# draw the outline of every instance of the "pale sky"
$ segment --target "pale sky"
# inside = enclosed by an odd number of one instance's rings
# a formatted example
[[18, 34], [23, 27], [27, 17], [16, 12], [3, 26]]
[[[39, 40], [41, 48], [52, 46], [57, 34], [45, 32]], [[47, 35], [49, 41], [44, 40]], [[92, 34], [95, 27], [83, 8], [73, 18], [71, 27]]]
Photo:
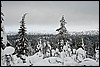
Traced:
[[97, 30], [99, 27], [99, 1], [1, 1], [2, 5], [3, 5], [2, 10], [3, 14], [4, 12], [5, 18], [4, 16], [5, 21], [3, 22], [5, 27], [5, 31], [7, 32], [11, 31], [9, 32], [18, 32], [18, 31], [20, 24], [19, 22], [21, 21], [21, 17], [22, 17], [24, 13], [28, 13], [25, 19], [26, 23], [27, 32], [40, 33], [57, 33], [56, 30], [56, 29], [60, 27], [60, 22], [59, 22], [61, 18], [62, 15], [64, 15], [65, 19], [67, 22], [66, 27], [68, 31], [79, 31], [77, 32], [82, 31], [93, 30]]

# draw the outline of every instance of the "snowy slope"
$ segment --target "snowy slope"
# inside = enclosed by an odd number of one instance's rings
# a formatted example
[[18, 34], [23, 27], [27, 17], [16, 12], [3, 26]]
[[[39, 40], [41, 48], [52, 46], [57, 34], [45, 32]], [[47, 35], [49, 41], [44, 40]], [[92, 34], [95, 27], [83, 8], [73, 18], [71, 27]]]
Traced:
[[84, 59], [81, 63], [79, 63], [81, 66], [85, 66], [83, 65], [88, 66], [99, 66], [99, 62], [96, 62], [95, 60], [88, 58]]
[[[15, 64], [12, 64], [12, 66], [31, 66], [29, 65], [36, 66], [85, 66], [83, 65], [88, 66], [99, 66], [99, 62], [96, 62], [95, 60], [88, 58], [84, 59], [81, 63], [76, 63], [78, 62], [74, 61], [75, 60], [70, 57], [66, 57], [64, 58], [64, 64], [62, 64], [63, 60], [63, 59], [62, 59], [58, 57], [51, 57], [43, 59], [43, 55], [41, 56], [39, 56], [39, 52], [38, 52], [36, 53], [32, 56], [30, 56], [26, 57], [26, 63], [23, 63], [21, 59], [16, 57], [17, 56], [12, 56], [16, 59], [14, 59]], [[3, 66], [2, 63], [1, 65]]]
[[42, 59], [42, 60], [34, 64], [33, 66], [62, 66], [62, 64], [60, 63], [55, 62], [58, 61], [56, 60], [60, 58], [54, 57], [50, 57], [48, 58]]
[[66, 57], [65, 59], [64, 57], [64, 66], [79, 66], [79, 64], [75, 61], [73, 61], [75, 60], [70, 57]]

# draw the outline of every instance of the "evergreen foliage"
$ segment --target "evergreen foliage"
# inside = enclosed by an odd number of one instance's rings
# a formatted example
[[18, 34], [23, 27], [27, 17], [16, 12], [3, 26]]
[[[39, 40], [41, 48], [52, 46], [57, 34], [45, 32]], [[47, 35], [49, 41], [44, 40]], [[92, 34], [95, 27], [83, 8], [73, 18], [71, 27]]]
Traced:
[[28, 48], [27, 50], [28, 44], [28, 40], [26, 36], [27, 36], [25, 24], [25, 17], [27, 13], [26, 12], [23, 16], [21, 21], [19, 22], [21, 23], [20, 28], [18, 34], [18, 38], [16, 44], [15, 48], [16, 46], [15, 50], [15, 54], [16, 52], [18, 56], [23, 55], [24, 55], [28, 56], [27, 52], [28, 54]]
[[[59, 51], [63, 50], [60, 48], [63, 47], [66, 41], [67, 38], [68, 40], [68, 33], [66, 28], [65, 25], [67, 22], [66, 23], [63, 15], [60, 21], [61, 22], [60, 26], [62, 26], [58, 29], [55, 30], [59, 32], [57, 35], [56, 39], [58, 39], [59, 47], [58, 45]], [[64, 41], [62, 46], [60, 42], [63, 40]]]
[[[3, 33], [4, 31], [2, 25], [1, 27], [1, 47], [4, 51], [5, 45], [3, 43]], [[1, 12], [1, 24], [2, 24], [4, 20], [3, 16], [5, 15]], [[1, 6], [2, 8], [2, 3]]]

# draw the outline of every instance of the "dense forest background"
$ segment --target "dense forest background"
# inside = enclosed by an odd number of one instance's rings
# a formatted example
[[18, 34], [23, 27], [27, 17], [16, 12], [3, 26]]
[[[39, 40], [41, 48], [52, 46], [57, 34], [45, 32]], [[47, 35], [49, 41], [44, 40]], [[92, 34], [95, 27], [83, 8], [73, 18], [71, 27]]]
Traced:
[[[85, 46], [84, 46], [86, 51], [89, 52], [86, 54], [93, 56], [95, 53], [95, 49], [99, 48], [99, 32], [99, 31], [95, 33], [97, 34], [93, 34], [93, 31], [90, 35], [90, 32], [89, 34], [85, 33], [87, 34], [81, 33], [82, 34], [78, 33], [75, 33], [75, 32], [71, 34], [69, 34], [69, 38], [73, 41], [71, 41], [71, 46], [73, 50], [73, 48], [77, 49], [78, 48], [78, 44], [79, 46], [82, 41], [82, 37], [83, 39], [83, 41]], [[57, 42], [57, 40], [56, 35], [52, 34], [43, 34], [39, 33], [41, 34], [29, 34], [25, 37], [27, 37], [29, 42], [30, 42], [31, 46], [35, 51], [37, 47], [35, 46], [37, 45], [40, 38], [43, 39], [44, 39], [50, 42], [50, 45], [55, 48], [57, 47], [55, 46], [59, 45]], [[8, 39], [12, 45], [13, 46], [15, 46], [17, 38], [17, 35], [12, 35], [11, 34], [7, 35], [7, 37]]]

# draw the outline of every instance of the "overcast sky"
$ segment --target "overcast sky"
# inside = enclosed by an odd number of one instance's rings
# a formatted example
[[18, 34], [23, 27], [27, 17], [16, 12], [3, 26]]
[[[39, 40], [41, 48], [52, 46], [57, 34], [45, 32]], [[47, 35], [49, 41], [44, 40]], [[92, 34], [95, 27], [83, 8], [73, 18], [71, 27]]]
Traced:
[[67, 22], [66, 27], [68, 31], [82, 31], [91, 30], [95, 30], [99, 28], [99, 1], [1, 1], [1, 2], [3, 6], [2, 11], [5, 15], [5, 19], [4, 24], [6, 32], [18, 32], [18, 31], [20, 24], [19, 22], [21, 21], [21, 17], [22, 17], [24, 13], [28, 13], [25, 19], [26, 23], [27, 32], [32, 32], [53, 33], [57, 33], [56, 30], [56, 29], [60, 27], [60, 22], [59, 22], [61, 18], [62, 15], [64, 15], [65, 19]]

